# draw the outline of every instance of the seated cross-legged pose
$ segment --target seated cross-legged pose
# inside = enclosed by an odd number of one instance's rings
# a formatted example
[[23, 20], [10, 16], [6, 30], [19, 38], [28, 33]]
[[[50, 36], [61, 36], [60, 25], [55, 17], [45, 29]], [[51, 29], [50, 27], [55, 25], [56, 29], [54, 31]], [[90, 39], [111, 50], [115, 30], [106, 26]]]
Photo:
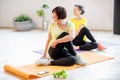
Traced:
[[[74, 49], [76, 50], [80, 49], [78, 50], [90, 50], [98, 48], [98, 50], [104, 50], [105, 48], [99, 43], [97, 43], [95, 39], [89, 30], [86, 26], [87, 26], [87, 19], [81, 15], [84, 14], [85, 10], [84, 12], [83, 6], [79, 5], [74, 5], [73, 13], [75, 17], [74, 17], [69, 20], [74, 24], [75, 28], [76, 36], [73, 41]], [[90, 41], [89, 42], [87, 41], [86, 40], [86, 36]]]
[[44, 59], [46, 56], [48, 51], [48, 53], [51, 59], [50, 58], [48, 64], [51, 65], [69, 66], [74, 64], [85, 65], [86, 65], [86, 63], [79, 55], [78, 56], [74, 50], [72, 43], [72, 41], [74, 38], [75, 33], [74, 31], [73, 24], [71, 22], [67, 22], [63, 19], [65, 19], [67, 15], [66, 9], [64, 7], [58, 6], [59, 7], [55, 7], [52, 11], [52, 15], [53, 21], [49, 24], [48, 31], [48, 37], [45, 48], [42, 58], [36, 61], [35, 64], [39, 66], [39, 65], [43, 65], [46, 63], [41, 59]]

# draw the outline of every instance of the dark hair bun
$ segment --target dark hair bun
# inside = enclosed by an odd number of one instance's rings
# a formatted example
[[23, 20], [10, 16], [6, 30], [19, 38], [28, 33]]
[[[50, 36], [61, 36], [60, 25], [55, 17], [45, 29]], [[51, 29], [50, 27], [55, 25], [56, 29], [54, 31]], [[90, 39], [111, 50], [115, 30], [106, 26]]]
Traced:
[[81, 14], [83, 15], [85, 13], [84, 6], [76, 4], [76, 5], [73, 6], [78, 7], [78, 9], [82, 11]]

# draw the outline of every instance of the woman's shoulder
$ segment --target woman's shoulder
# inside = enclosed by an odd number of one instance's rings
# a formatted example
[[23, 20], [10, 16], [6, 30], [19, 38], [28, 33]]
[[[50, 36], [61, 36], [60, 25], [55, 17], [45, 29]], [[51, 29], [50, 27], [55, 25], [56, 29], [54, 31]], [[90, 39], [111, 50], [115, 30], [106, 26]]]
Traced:
[[[75, 18], [76, 17], [74, 17], [70, 18], [70, 20], [71, 22], [76, 21]], [[82, 15], [81, 20], [87, 20], [87, 18], [83, 16]]]
[[52, 27], [56, 25], [57, 23], [53, 21], [52, 21], [50, 22], [49, 23], [49, 27]]
[[67, 26], [69, 27], [73, 27], [75, 25], [71, 22], [67, 22]]
[[85, 17], [80, 18], [83, 20], [87, 20], [87, 18]]
[[53, 21], [52, 21], [48, 24], [53, 25], [57, 23]]
[[72, 25], [73, 23], [69, 21], [67, 21], [68, 26], [69, 25]]
[[70, 20], [70, 21], [74, 21], [75, 19], [75, 17], [71, 17]]

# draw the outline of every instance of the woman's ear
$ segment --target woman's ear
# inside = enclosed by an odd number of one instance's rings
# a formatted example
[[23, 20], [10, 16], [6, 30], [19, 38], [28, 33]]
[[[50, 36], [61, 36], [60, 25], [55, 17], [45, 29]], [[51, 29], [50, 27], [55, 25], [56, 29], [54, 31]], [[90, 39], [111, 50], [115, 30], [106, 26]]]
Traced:
[[79, 13], [82, 14], [82, 10], [80, 10]]

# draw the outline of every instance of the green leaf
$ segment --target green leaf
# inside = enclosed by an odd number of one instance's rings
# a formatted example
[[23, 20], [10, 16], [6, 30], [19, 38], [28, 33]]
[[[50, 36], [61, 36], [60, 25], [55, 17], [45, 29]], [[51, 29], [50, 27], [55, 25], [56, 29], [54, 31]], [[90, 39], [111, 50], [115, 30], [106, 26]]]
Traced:
[[38, 10], [37, 13], [40, 17], [43, 17], [44, 15], [44, 10]]
[[42, 6], [44, 9], [48, 9], [50, 7], [46, 4], [42, 4], [44, 5]]

